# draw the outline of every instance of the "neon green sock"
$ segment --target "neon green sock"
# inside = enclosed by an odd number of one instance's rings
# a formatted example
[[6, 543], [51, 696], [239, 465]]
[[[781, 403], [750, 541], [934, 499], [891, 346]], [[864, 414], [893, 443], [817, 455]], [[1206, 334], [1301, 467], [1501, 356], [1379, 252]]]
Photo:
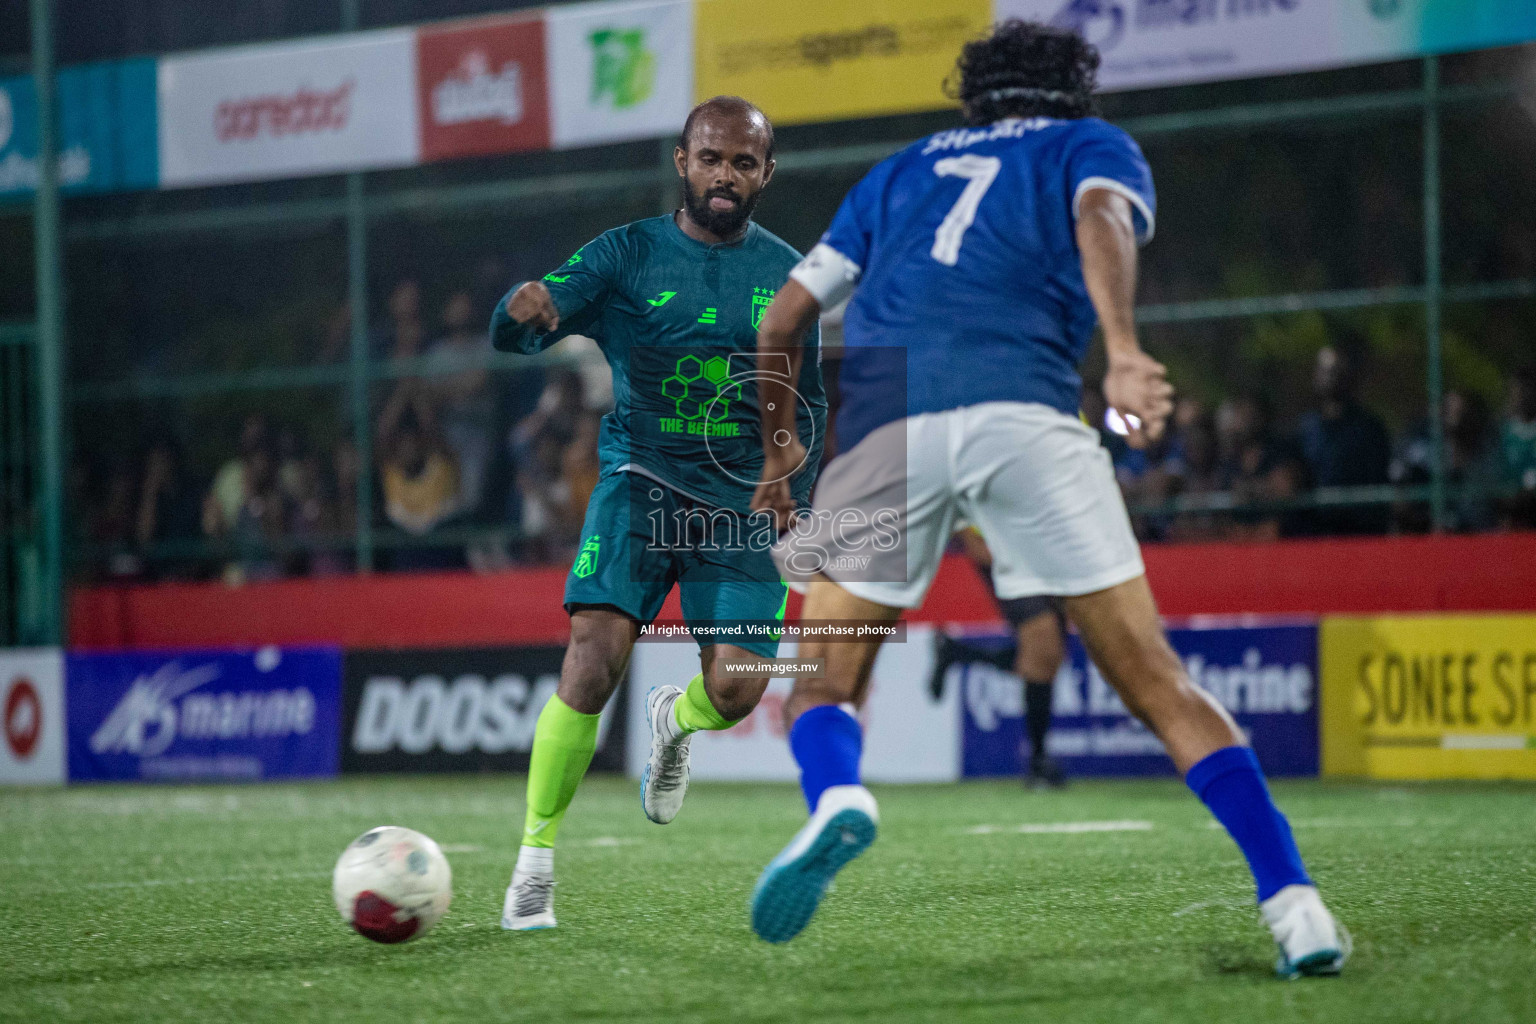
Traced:
[[701, 731], [718, 731], [731, 728], [737, 722], [724, 719], [715, 708], [707, 694], [702, 674], [693, 677], [682, 696], [673, 704], [674, 720], [678, 728], [685, 733]]
[[595, 752], [600, 715], [580, 713], [572, 709], [557, 696], [551, 696], [538, 718], [530, 759], [525, 826], [522, 843], [527, 846], [553, 848], [558, 829]]

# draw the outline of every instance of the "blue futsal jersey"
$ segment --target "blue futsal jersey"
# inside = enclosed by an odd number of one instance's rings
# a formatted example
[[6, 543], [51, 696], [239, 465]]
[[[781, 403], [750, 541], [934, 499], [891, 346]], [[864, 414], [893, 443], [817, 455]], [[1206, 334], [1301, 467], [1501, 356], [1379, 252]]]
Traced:
[[818, 246], [792, 274], [827, 306], [858, 282], [845, 316], [838, 437], [844, 451], [881, 425], [908, 416], [994, 401], [1037, 402], [1075, 416], [1081, 399], [1079, 367], [1096, 324], [1075, 241], [1074, 221], [1082, 195], [1095, 188], [1113, 189], [1130, 199], [1139, 241], [1151, 239], [1156, 202], [1150, 170], [1137, 144], [1124, 132], [1098, 119], [1003, 119], [989, 126], [943, 131], [921, 140], [878, 165], [849, 192]]

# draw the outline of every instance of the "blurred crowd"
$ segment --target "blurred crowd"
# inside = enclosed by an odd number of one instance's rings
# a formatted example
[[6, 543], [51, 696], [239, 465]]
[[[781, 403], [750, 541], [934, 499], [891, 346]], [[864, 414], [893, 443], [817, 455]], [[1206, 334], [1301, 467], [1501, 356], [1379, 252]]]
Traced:
[[[245, 414], [222, 462], [199, 474], [186, 455], [185, 440], [166, 434], [133, 458], [77, 468], [73, 499], [92, 576], [109, 579], [222, 578], [231, 582], [350, 572], [355, 568], [359, 508], [372, 509], [377, 566], [383, 570], [475, 569], [568, 563], [574, 556], [586, 503], [596, 483], [599, 418], [612, 404], [611, 378], [594, 343], [571, 338], [554, 364], [494, 370], [483, 301], [467, 291], [451, 293], [429, 320], [417, 282], [404, 279], [391, 290], [386, 313], [368, 337], [372, 357], [389, 370], [372, 394], [372, 458], [365, 458], [344, 428], [323, 440], [268, 412]], [[1385, 491], [1385, 485], [1423, 488], [1431, 479], [1434, 432], [1426, 421], [1396, 435], [1361, 399], [1362, 351], [1340, 343], [1319, 350], [1306, 411], [1281, 423], [1265, 393], [1235, 394], [1213, 404], [1182, 398], [1165, 436], [1149, 450], [1133, 450], [1109, 427], [1097, 387], [1085, 388], [1085, 417], [1099, 426], [1142, 540], [1181, 542], [1424, 532], [1431, 526], [1423, 493]], [[1512, 375], [1500, 409], [1467, 389], [1445, 392], [1439, 422], [1452, 530], [1536, 528], [1536, 370], [1536, 364]], [[326, 332], [339, 359], [349, 332], [344, 310]]]
[[[1179, 399], [1166, 434], [1148, 450], [1132, 450], [1112, 429], [1101, 428], [1140, 537], [1145, 541], [1261, 541], [1279, 538], [1428, 532], [1432, 525], [1427, 490], [1432, 478], [1434, 432], [1428, 418], [1394, 438], [1383, 418], [1359, 399], [1363, 353], [1346, 346], [1325, 346], [1316, 355], [1311, 406], [1289, 423], [1277, 423], [1269, 396], [1257, 392], [1226, 397], [1213, 407], [1194, 399]], [[1447, 528], [1459, 533], [1508, 528], [1536, 528], [1536, 368], [1519, 370], [1509, 381], [1505, 406], [1497, 415], [1477, 392], [1454, 388], [1444, 392], [1438, 419], [1447, 493]], [[1101, 400], [1085, 414], [1104, 411]]]
[[[560, 365], [493, 372], [485, 305], [467, 290], [449, 294], [434, 324], [424, 316], [418, 282], [404, 279], [392, 289], [383, 323], [369, 334], [370, 356], [389, 371], [372, 395], [372, 460], [365, 460], [349, 435], [320, 441], [267, 412], [245, 415], [227, 457], [209, 474], [192, 469], [184, 440], [168, 434], [149, 443], [141, 455], [104, 467], [85, 462], [76, 467], [73, 500], [94, 576], [112, 579], [220, 577], [230, 582], [350, 572], [355, 568], [360, 488], [367, 488], [376, 540], [375, 564], [383, 570], [472, 569], [488, 571], [521, 564], [555, 564], [572, 558], [587, 500], [597, 481], [597, 424], [612, 402], [611, 381], [597, 346], [579, 339], [567, 340]], [[328, 327], [323, 363], [340, 360], [349, 324], [343, 310]]]

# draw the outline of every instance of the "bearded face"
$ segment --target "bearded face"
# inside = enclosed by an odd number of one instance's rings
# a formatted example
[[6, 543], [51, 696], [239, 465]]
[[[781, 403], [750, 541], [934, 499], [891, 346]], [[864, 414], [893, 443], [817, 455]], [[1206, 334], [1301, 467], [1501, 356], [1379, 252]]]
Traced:
[[711, 185], [701, 192], [697, 190], [691, 176], [683, 181], [684, 206], [688, 216], [700, 226], [721, 237], [730, 237], [739, 232], [750, 218], [761, 196], [761, 187], [743, 194], [728, 184]]

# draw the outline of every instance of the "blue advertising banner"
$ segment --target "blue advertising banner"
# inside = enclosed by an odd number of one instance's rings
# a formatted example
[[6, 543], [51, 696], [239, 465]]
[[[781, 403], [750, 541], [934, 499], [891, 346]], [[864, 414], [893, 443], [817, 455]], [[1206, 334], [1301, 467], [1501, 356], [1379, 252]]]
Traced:
[[[158, 186], [158, 140], [155, 60], [147, 58], [72, 66], [58, 72], [59, 133], [59, 168], [61, 187], [70, 194], [149, 188]], [[0, 197], [26, 195], [35, 190], [37, 179], [37, 102], [31, 76], [0, 78]]]
[[341, 697], [341, 650], [334, 648], [284, 649], [269, 647], [247, 652], [207, 651], [68, 655], [66, 666], [67, 763], [70, 781], [129, 781], [252, 780], [336, 775], [338, 770]]
[[[1170, 630], [1168, 636], [1194, 681], [1218, 699], [1247, 733], [1265, 772], [1275, 776], [1309, 776], [1319, 774], [1319, 752], [1317, 695], [1318, 635], [1316, 624]], [[1175, 771], [1157, 738], [1129, 713], [1073, 635], [1069, 642], [1069, 659], [1055, 679], [1053, 722], [1046, 747], [1071, 775], [1168, 775]], [[1023, 732], [1023, 688], [1018, 678], [981, 661], [951, 668], [951, 682], [958, 678], [963, 697], [963, 773], [967, 776], [1011, 775], [1020, 773]], [[969, 642], [1003, 645], [1008, 638], [997, 633], [966, 637]]]

